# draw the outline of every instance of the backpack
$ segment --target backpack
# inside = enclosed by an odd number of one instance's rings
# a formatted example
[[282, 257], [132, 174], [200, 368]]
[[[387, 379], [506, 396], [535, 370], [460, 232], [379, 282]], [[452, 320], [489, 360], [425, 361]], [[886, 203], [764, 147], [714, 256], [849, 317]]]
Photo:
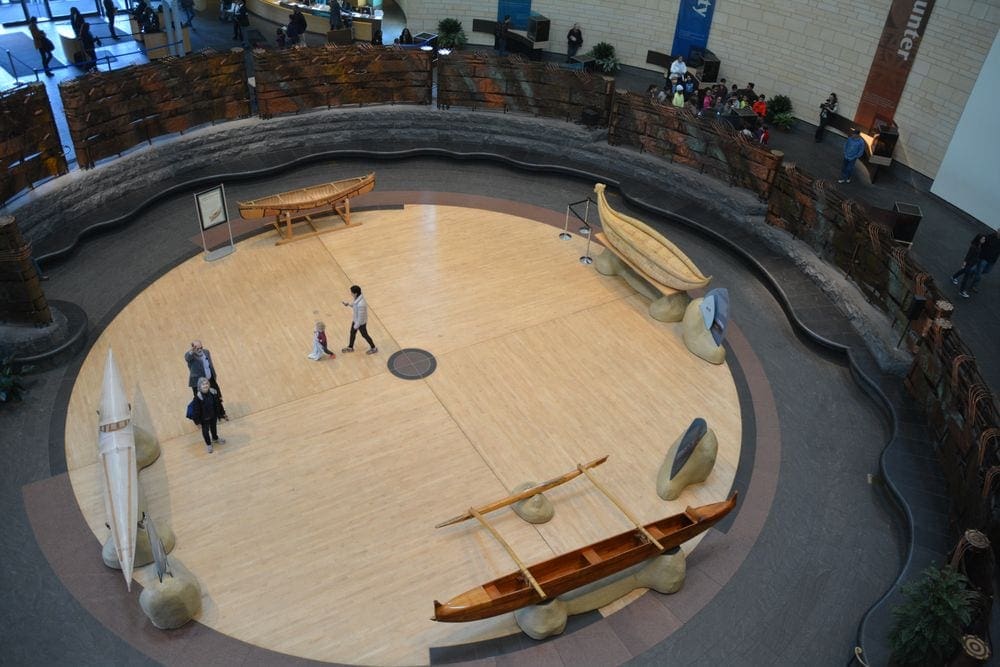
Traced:
[[195, 402], [199, 399], [195, 398], [188, 404], [186, 411], [186, 418], [190, 420], [195, 421], [196, 417], [196, 407]]

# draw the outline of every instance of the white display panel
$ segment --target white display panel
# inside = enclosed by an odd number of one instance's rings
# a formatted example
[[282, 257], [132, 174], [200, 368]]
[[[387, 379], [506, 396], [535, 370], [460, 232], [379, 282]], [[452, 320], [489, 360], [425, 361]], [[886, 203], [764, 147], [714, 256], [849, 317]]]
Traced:
[[975, 86], [968, 100], [931, 189], [931, 192], [994, 228], [1000, 228], [1000, 134], [997, 123], [1000, 94], [1000, 32], [998, 34], [980, 72]]

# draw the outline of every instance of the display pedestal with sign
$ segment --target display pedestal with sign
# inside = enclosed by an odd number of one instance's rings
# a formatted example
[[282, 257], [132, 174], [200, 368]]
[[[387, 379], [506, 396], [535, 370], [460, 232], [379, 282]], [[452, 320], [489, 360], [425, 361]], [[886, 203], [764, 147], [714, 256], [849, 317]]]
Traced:
[[[225, 197], [224, 186], [220, 184], [215, 188], [196, 194], [195, 197], [205, 255], [204, 256], [205, 261], [214, 261], [235, 252], [235, 247]], [[209, 238], [205, 232], [225, 224], [227, 233], [228, 244], [209, 250]], [[209, 236], [218, 236], [210, 232]]]

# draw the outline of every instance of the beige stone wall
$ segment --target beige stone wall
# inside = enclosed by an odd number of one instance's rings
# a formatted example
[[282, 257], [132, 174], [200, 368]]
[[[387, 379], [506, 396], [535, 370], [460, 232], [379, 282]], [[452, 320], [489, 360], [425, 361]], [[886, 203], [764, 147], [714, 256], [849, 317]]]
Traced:
[[[752, 80], [765, 95], [786, 94], [792, 99], [797, 117], [816, 123], [819, 105], [831, 91], [838, 93], [841, 114], [852, 117], [856, 109], [889, 8], [892, 0], [717, 0], [709, 45], [722, 61], [721, 76], [742, 85]], [[933, 178], [1000, 24], [1000, 0], [937, 0], [896, 116], [901, 136], [896, 159]], [[624, 64], [645, 68], [647, 50], [670, 51], [679, 5], [679, 0], [633, 0], [627, 4], [602, 0], [533, 0], [533, 9], [552, 20], [550, 51], [565, 52], [565, 35], [574, 21], [582, 24], [585, 50], [602, 39], [613, 44]], [[461, 20], [473, 44], [492, 45], [492, 36], [471, 33], [473, 18], [491, 19], [496, 13], [497, 0], [400, 0], [412, 32], [435, 29], [439, 19], [452, 16]]]
[[982, 66], [1000, 26], [1000, 0], [937, 0], [897, 111], [896, 121], [900, 128], [900, 146], [896, 154], [899, 160], [918, 171], [933, 178], [936, 174]]

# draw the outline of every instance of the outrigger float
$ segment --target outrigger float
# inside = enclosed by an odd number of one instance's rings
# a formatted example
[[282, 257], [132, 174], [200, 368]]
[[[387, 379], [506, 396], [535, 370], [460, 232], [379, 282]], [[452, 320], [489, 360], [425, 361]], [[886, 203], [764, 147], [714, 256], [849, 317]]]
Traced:
[[[728, 500], [687, 509], [681, 513], [643, 525], [594, 477], [590, 470], [608, 460], [606, 456], [586, 464], [578, 464], [576, 470], [522, 492], [478, 508], [470, 508], [465, 514], [441, 523], [439, 527], [475, 518], [492, 533], [518, 565], [519, 570], [473, 588], [443, 603], [435, 600], [433, 620], [443, 622], [465, 622], [485, 619], [548, 600], [614, 574], [674, 548], [712, 527], [727, 515], [736, 506], [737, 494], [733, 494]], [[569, 481], [583, 473], [635, 525], [633, 529], [530, 566], [525, 565], [512, 548], [482, 515], [487, 512], [504, 507]]]

